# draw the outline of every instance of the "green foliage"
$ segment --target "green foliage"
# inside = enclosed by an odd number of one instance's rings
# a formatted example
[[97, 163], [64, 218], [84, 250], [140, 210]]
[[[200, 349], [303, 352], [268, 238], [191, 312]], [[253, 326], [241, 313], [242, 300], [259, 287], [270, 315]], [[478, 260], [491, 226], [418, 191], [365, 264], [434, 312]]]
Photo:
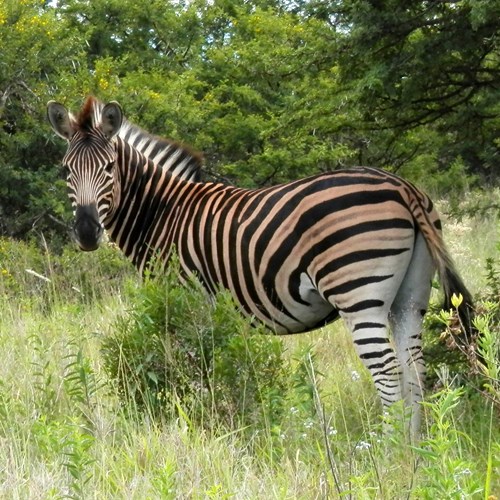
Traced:
[[252, 327], [242, 315], [227, 292], [219, 292], [212, 303], [196, 280], [188, 280], [184, 286], [179, 286], [179, 266], [173, 262], [164, 275], [161, 271], [155, 276], [148, 276], [139, 288], [129, 292], [134, 306], [129, 315], [119, 319], [113, 332], [104, 340], [102, 350], [107, 371], [116, 382], [124, 404], [131, 405], [156, 417], [163, 416], [169, 419], [181, 413], [189, 420], [213, 427], [219, 424], [233, 428], [252, 426], [253, 431], [263, 423], [268, 429], [277, 423], [283, 410], [286, 396], [288, 367], [280, 339], [263, 333], [263, 328]]
[[59, 346], [49, 345], [38, 335], [32, 335], [30, 342], [36, 355], [33, 362], [34, 398], [33, 405], [36, 409], [36, 419], [32, 422], [31, 432], [41, 454], [46, 457], [57, 457], [70, 476], [69, 489], [71, 498], [86, 498], [85, 492], [92, 477], [91, 468], [95, 461], [93, 450], [95, 444], [93, 414], [99, 392], [103, 385], [99, 381], [89, 359], [84, 351], [82, 339], [71, 338], [63, 343], [62, 350], [68, 353], [61, 358], [62, 365], [58, 365], [58, 360], [53, 355]]
[[79, 107], [88, 93], [107, 101], [119, 100], [127, 116], [151, 132], [187, 142], [204, 153], [208, 173], [246, 187], [271, 184], [354, 164], [367, 164], [397, 171], [438, 194], [459, 193], [473, 184], [497, 179], [495, 164], [498, 153], [498, 6], [492, 1], [385, 3], [359, 1], [329, 2], [248, 1], [179, 2], [116, 0], [61, 0], [54, 2], [31, 0], [7, 0], [0, 7], [0, 37], [2, 41], [2, 63], [0, 67], [0, 234], [23, 238], [44, 235], [52, 248], [67, 240], [66, 222], [71, 216], [59, 167], [65, 146], [47, 125], [45, 107], [48, 99], [58, 99], [73, 109]]
[[477, 480], [477, 463], [466, 459], [461, 448], [456, 446], [460, 441], [463, 446], [470, 446], [466, 436], [460, 433], [454, 420], [453, 411], [457, 406], [464, 393], [461, 389], [446, 389], [432, 396], [432, 400], [423, 404], [430, 410], [432, 423], [430, 427], [428, 436], [415, 450], [417, 454], [426, 459], [425, 464], [421, 472], [424, 478], [423, 484], [416, 489], [417, 498], [422, 494], [426, 498], [471, 498], [483, 492], [482, 484]]
[[79, 57], [84, 42], [65, 31], [65, 22], [48, 3], [37, 0], [6, 0], [0, 4], [0, 38], [2, 42], [2, 62], [0, 70], [0, 234], [26, 237], [35, 230], [51, 234], [61, 232], [61, 228], [49, 216], [60, 218], [65, 214], [64, 191], [58, 181], [60, 171], [53, 167], [59, 163], [63, 149], [59, 143], [53, 140], [45, 127], [45, 104], [58, 84], [55, 77], [58, 67], [71, 67], [73, 61]]
[[95, 440], [92, 434], [88, 433], [78, 419], [48, 420], [44, 415], [33, 423], [31, 431], [39, 449], [47, 458], [57, 456], [61, 461], [63, 466], [69, 474], [70, 478], [68, 485], [70, 494], [68, 498], [80, 499], [87, 498], [87, 493], [92, 477], [92, 467], [95, 461], [92, 453]]
[[[351, 85], [364, 112], [360, 116], [359, 126], [366, 129], [390, 131], [384, 141], [390, 149], [389, 156], [395, 159], [401, 154], [402, 139], [408, 130], [437, 132], [444, 140], [434, 151], [441, 170], [446, 171], [449, 165], [460, 157], [470, 172], [491, 177], [494, 154], [498, 149], [495, 131], [498, 127], [498, 115], [494, 110], [498, 105], [498, 48], [499, 8], [497, 2], [417, 2], [405, 3], [394, 1], [382, 3], [359, 1], [350, 1], [342, 3], [339, 22], [349, 30], [348, 35], [343, 39], [340, 65], [343, 81]], [[428, 148], [423, 141], [418, 147], [423, 152]], [[330, 14], [335, 15], [335, 6]]]
[[16, 297], [20, 306], [37, 306], [47, 312], [63, 298], [66, 305], [75, 304], [87, 304], [100, 297], [112, 287], [118, 290], [135, 271], [130, 263], [116, 247], [104, 245], [99, 252], [93, 254], [82, 252], [73, 247], [65, 247], [61, 254], [52, 254], [46, 246], [41, 248], [33, 241], [19, 242], [6, 238], [0, 238], [0, 300]]
[[475, 319], [475, 326], [480, 331], [480, 336], [478, 342], [478, 349], [483, 361], [481, 368], [483, 374], [486, 378], [484, 385], [485, 390], [489, 395], [497, 408], [500, 408], [500, 337], [498, 333], [500, 330], [500, 270], [498, 261], [491, 258], [486, 261], [486, 279], [488, 287], [486, 295], [481, 302], [481, 308], [480, 313]]
[[479, 387], [482, 395], [500, 410], [500, 339], [498, 335], [500, 328], [500, 273], [498, 269], [498, 263], [495, 259], [487, 258], [485, 273], [487, 287], [482, 297], [476, 297], [476, 314], [473, 320], [473, 324], [477, 331], [474, 337], [464, 336], [463, 327], [459, 322], [455, 311], [442, 311], [434, 313], [426, 320], [425, 349], [427, 363], [431, 375], [428, 379], [428, 385], [442, 386], [443, 380], [452, 377], [458, 384], [464, 384], [474, 393]]

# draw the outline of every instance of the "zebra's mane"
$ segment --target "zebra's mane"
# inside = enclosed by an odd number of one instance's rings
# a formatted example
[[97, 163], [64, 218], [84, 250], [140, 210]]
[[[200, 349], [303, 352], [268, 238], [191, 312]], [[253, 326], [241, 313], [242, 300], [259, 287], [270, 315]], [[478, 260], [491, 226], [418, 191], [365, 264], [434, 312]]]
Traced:
[[202, 155], [184, 144], [171, 139], [160, 137], [149, 133], [140, 127], [124, 119], [120, 130], [118, 134], [121, 139], [158, 165], [167, 170], [177, 177], [187, 180], [199, 180], [203, 161]]
[[100, 121], [101, 114], [104, 104], [100, 102], [92, 96], [88, 96], [82, 108], [77, 116], [73, 117], [76, 124], [80, 129], [85, 130], [90, 130], [96, 126]]
[[[195, 181], [199, 180], [203, 163], [203, 156], [183, 143], [151, 134], [140, 127], [130, 122], [124, 117], [118, 136], [124, 141], [162, 168], [169, 171], [174, 176], [187, 180]], [[89, 95], [76, 119], [77, 126], [84, 130], [89, 130], [100, 123], [104, 103]]]

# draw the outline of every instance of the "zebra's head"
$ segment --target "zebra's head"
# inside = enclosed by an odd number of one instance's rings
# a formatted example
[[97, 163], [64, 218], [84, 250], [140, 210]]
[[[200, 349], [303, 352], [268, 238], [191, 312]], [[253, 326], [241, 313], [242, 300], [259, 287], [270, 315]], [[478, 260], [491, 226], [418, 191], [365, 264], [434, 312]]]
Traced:
[[90, 96], [78, 116], [72, 115], [62, 104], [52, 101], [48, 103], [48, 118], [55, 132], [68, 142], [68, 148], [62, 162], [66, 171], [69, 196], [74, 210], [75, 220], [73, 228], [75, 239], [82, 250], [91, 251], [98, 248], [103, 234], [103, 221], [112, 209], [114, 176], [114, 168], [117, 158], [116, 143], [115, 139], [123, 122], [123, 114], [120, 106], [115, 102], [103, 105]]

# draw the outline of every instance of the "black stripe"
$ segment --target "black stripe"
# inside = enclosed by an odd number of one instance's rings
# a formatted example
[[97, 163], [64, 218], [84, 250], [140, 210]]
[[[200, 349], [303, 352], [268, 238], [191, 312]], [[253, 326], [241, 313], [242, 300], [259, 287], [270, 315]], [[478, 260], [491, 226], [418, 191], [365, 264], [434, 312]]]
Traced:
[[363, 359], [372, 359], [381, 358], [388, 354], [393, 353], [393, 351], [392, 347], [381, 351], [376, 351], [360, 354], [360, 358]]
[[394, 372], [395, 366], [390, 364], [397, 359], [394, 357], [388, 359], [382, 363], [376, 363], [372, 365], [367, 366], [367, 369], [371, 370], [374, 368], [385, 368], [378, 371], [374, 374], [372, 374], [373, 377], [384, 376], [384, 377], [396, 375], [400, 377], [402, 373], [399, 369], [395, 374]]
[[354, 342], [356, 345], [360, 345], [377, 344], [385, 344], [390, 342], [387, 338], [379, 337], [375, 337], [373, 338], [355, 339]]
[[383, 323], [369, 322], [363, 322], [355, 325], [353, 329], [353, 332], [363, 329], [382, 328], [386, 328], [386, 325], [382, 324]]
[[[137, 143], [137, 145], [135, 148], [139, 151], [144, 154], [144, 152], [148, 147], [151, 144], [152, 138], [151, 136], [144, 134], [143, 133], [141, 137], [140, 135], [140, 139]], [[139, 146], [138, 148], [139, 142], [143, 142], [144, 140], [144, 142], [139, 149]]]
[[344, 294], [356, 289], [372, 283], [378, 283], [386, 280], [393, 277], [395, 275], [391, 274], [390, 275], [372, 276], [367, 276], [351, 280], [331, 288], [324, 291], [324, 295], [327, 297], [334, 295]]
[[356, 303], [350, 306], [343, 308], [339, 308], [340, 311], [346, 313], [352, 313], [375, 307], [380, 307], [384, 305], [384, 301], [376, 299], [368, 299]]

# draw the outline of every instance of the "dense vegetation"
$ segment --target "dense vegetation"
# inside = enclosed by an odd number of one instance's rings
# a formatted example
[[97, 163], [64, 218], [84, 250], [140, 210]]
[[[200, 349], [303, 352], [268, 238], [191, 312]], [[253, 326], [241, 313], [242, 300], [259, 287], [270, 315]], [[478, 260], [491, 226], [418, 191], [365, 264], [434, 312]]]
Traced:
[[[492, 219], [475, 219], [448, 226], [449, 241], [462, 252], [458, 256], [466, 281], [474, 281], [481, 315], [478, 324], [484, 334], [483, 348], [488, 368], [479, 377], [470, 371], [470, 365], [439, 364], [431, 354], [422, 443], [410, 443], [396, 411], [384, 417], [394, 427], [391, 433], [382, 433], [380, 407], [373, 383], [356, 355], [349, 335], [340, 322], [309, 334], [279, 338], [252, 331], [224, 293], [210, 306], [196, 281], [179, 288], [174, 266], [166, 276], [149, 277], [142, 282], [116, 247], [106, 246], [91, 254], [67, 248], [59, 257], [34, 245], [0, 238], [0, 343], [3, 361], [0, 367], [0, 494], [1, 498], [197, 499], [260, 498], [284, 499], [335, 498], [427, 499], [496, 498], [500, 489], [500, 364], [499, 360], [500, 268], [497, 264], [484, 269], [484, 259], [496, 246], [477, 248], [477, 240], [491, 233]], [[444, 325], [431, 333], [427, 346], [450, 352], [450, 335]], [[446, 315], [438, 313], [430, 322], [440, 322]]]
[[59, 100], [76, 109], [89, 92], [105, 100], [117, 99], [124, 107], [126, 115], [153, 132], [188, 142], [204, 153], [208, 173], [245, 186], [264, 185], [353, 164], [365, 164], [397, 170], [423, 187], [444, 194], [461, 194], [465, 187], [497, 181], [499, 106], [499, 46], [500, 6], [493, 0], [382, 2], [362, 0], [324, 1], [253, 0], [225, 0], [181, 2], [122, 0], [3, 0], [0, 5], [0, 38], [3, 42], [0, 69], [0, 233], [24, 238], [36, 231], [51, 231], [64, 235], [67, 207], [58, 167], [64, 147], [45, 123], [45, 105], [49, 99]]

